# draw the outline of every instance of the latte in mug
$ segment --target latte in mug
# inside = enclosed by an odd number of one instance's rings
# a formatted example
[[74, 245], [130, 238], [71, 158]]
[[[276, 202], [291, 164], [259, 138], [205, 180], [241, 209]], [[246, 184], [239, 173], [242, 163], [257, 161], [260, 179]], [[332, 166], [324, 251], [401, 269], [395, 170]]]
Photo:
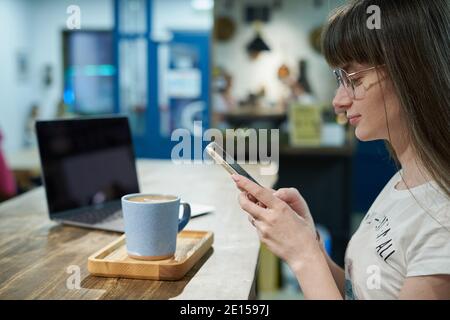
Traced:
[[140, 195], [138, 196], [130, 197], [126, 200], [134, 202], [155, 203], [160, 203], [177, 200], [175, 196], [163, 195]]

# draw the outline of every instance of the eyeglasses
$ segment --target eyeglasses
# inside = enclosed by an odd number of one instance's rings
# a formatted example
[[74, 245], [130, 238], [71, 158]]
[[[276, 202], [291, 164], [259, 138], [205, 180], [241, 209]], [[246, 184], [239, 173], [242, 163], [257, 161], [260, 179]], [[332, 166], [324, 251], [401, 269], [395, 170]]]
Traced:
[[352, 73], [348, 73], [344, 70], [340, 68], [332, 70], [335, 76], [339, 87], [342, 85], [346, 91], [349, 96], [350, 97], [355, 100], [362, 99], [365, 97], [366, 89], [360, 79], [355, 79], [355, 75], [365, 72], [384, 66], [384, 65], [379, 65], [362, 70]]

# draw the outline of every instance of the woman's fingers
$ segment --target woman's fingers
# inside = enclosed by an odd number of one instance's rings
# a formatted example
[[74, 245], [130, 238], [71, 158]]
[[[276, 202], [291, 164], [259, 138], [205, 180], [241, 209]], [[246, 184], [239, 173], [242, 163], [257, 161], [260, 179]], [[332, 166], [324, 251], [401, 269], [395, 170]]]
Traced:
[[[246, 194], [249, 200], [264, 208], [266, 208], [266, 206], [255, 198], [254, 196], [247, 192], [246, 193]], [[272, 193], [276, 192], [272, 189], [270, 189]], [[242, 189], [241, 191], [243, 191]]]
[[242, 176], [236, 175], [232, 175], [233, 179], [239, 188], [245, 190], [260, 202], [269, 208], [272, 208], [276, 206], [281, 204], [283, 201], [274, 196], [271, 190], [262, 187], [246, 178]]
[[[247, 192], [247, 195], [248, 199], [253, 202], [265, 208], [266, 206], [260, 202], [251, 194]], [[272, 194], [276, 193], [277, 191], [271, 188], [267, 189], [270, 190]], [[238, 186], [238, 189], [242, 192], [246, 192], [244, 189]]]
[[274, 195], [280, 199], [285, 202], [296, 212], [302, 216], [305, 216], [309, 210], [305, 201], [297, 189], [293, 188], [283, 188], [274, 193]]
[[258, 203], [258, 200], [252, 195], [242, 188], [238, 187], [238, 189], [242, 192], [246, 193], [246, 195], [250, 201], [255, 202], [253, 203]]
[[240, 191], [245, 193], [249, 200], [253, 202], [258, 204], [259, 203], [257, 199], [249, 193], [244, 190], [245, 189], [239, 188], [238, 188]]
[[251, 218], [259, 220], [263, 219], [265, 214], [266, 214], [266, 209], [265, 209], [258, 205], [248, 199], [245, 193], [240, 193], [239, 198], [239, 203], [242, 209], [248, 213], [251, 217]]
[[293, 188], [281, 188], [274, 193], [274, 197], [275, 196], [284, 201], [288, 203], [296, 201], [299, 199], [298, 192]]
[[249, 193], [247, 193], [247, 196], [249, 200], [255, 203], [259, 202], [258, 201], [254, 196]]
[[267, 208], [264, 204], [257, 200], [254, 196], [249, 193], [244, 191], [245, 192], [248, 199], [252, 202], [263, 208]]
[[256, 227], [256, 219], [254, 218], [249, 214], [248, 217], [249, 222], [255, 227]]

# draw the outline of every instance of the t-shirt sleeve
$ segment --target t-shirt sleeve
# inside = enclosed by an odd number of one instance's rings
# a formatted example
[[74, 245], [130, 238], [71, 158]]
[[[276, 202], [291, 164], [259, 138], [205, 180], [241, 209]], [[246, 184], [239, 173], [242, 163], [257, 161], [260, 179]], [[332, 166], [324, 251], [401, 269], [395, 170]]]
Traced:
[[434, 221], [424, 226], [420, 226], [420, 232], [418, 232], [408, 251], [407, 257], [407, 276], [422, 276], [438, 274], [450, 274], [450, 205], [446, 205], [440, 209], [434, 217]]

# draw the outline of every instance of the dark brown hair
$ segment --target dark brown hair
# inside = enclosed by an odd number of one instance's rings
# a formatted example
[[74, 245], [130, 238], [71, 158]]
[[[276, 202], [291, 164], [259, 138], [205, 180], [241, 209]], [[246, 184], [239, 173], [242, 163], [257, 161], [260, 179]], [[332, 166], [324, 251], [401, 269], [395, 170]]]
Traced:
[[[408, 136], [421, 164], [446, 194], [450, 197], [450, 50], [450, 12], [448, 0], [362, 0], [352, 1], [336, 10], [330, 17], [322, 35], [322, 50], [330, 66], [343, 66], [352, 62], [373, 65], [385, 64], [386, 71], [393, 84], [395, 92], [401, 104], [401, 111], [407, 122]], [[368, 29], [367, 19], [372, 15], [366, 12], [370, 5], [376, 5], [380, 8], [381, 29]], [[389, 148], [395, 159], [397, 159], [393, 150]]]

